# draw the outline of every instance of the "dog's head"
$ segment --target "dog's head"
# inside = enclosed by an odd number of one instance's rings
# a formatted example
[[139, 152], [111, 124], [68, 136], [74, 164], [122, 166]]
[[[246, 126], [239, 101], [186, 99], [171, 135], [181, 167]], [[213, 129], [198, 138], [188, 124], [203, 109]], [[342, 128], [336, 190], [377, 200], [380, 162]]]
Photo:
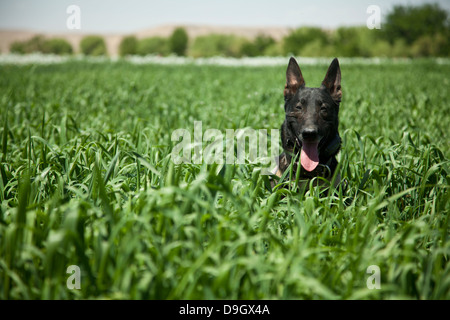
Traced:
[[284, 149], [291, 152], [298, 152], [301, 150], [300, 158], [303, 168], [308, 171], [313, 171], [319, 163], [319, 159], [325, 157], [326, 149], [338, 135], [338, 119], [339, 105], [342, 97], [341, 82], [341, 74], [338, 60], [335, 58], [330, 65], [323, 81], [319, 88], [309, 88], [305, 86], [305, 82], [300, 69], [295, 59], [291, 57], [286, 74], [286, 85], [284, 91], [286, 117], [282, 127], [282, 141]]

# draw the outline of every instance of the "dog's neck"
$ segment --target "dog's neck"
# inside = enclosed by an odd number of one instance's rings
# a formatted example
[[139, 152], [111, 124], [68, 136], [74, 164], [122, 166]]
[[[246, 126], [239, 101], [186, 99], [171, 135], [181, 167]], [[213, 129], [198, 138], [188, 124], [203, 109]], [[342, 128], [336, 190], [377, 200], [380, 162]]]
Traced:
[[320, 154], [319, 155], [320, 163], [327, 163], [330, 159], [331, 158], [336, 156], [336, 155], [339, 151], [341, 147], [341, 139], [339, 135], [339, 133], [336, 133], [333, 139], [331, 139], [329, 143], [324, 147], [326, 148], [321, 148]]

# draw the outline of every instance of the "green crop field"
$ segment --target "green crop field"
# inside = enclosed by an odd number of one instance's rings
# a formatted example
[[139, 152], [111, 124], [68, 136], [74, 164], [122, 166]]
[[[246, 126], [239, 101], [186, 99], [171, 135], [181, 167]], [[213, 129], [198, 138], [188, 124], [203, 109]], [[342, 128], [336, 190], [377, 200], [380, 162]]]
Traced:
[[[124, 61], [108, 62], [71, 61], [46, 65], [0, 65], [0, 299], [450, 299], [449, 185], [450, 65], [447, 61], [423, 60], [398, 63], [387, 61], [379, 64], [341, 63], [343, 95], [340, 113], [340, 128], [343, 144], [339, 157], [339, 170], [346, 183], [328, 193], [314, 187], [305, 192], [290, 185], [271, 187], [257, 164], [174, 164], [171, 158], [173, 131], [181, 127], [193, 133], [194, 121], [202, 121], [202, 129], [277, 129], [284, 119], [283, 92], [287, 62], [285, 66], [235, 67], [190, 64], [176, 65], [135, 64]], [[325, 74], [328, 64], [300, 65], [308, 86], [318, 87]], [[79, 266], [79, 289], [71, 287], [73, 278], [69, 266]]]

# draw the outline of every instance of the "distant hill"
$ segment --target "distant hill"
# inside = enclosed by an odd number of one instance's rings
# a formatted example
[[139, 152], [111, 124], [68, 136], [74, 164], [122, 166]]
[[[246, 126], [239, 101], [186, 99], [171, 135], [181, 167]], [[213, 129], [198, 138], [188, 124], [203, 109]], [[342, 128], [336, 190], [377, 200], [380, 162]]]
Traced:
[[79, 52], [79, 43], [84, 36], [92, 34], [97, 34], [103, 36], [106, 42], [109, 54], [113, 56], [118, 55], [118, 49], [121, 39], [127, 35], [134, 35], [138, 38], [143, 38], [156, 36], [169, 37], [174, 29], [180, 26], [185, 28], [188, 34], [191, 39], [200, 36], [211, 34], [230, 34], [244, 37], [252, 39], [259, 35], [265, 35], [270, 36], [276, 40], [279, 40], [289, 33], [291, 29], [287, 27], [247, 27], [225, 26], [191, 25], [163, 25], [156, 27], [137, 31], [132, 33], [122, 34], [82, 33], [84, 32], [50, 33], [40, 33], [31, 31], [17, 30], [0, 30], [0, 52], [5, 53], [9, 52], [10, 45], [15, 41], [22, 41], [27, 40], [34, 36], [39, 34], [49, 38], [58, 37], [63, 38], [70, 42], [76, 52]]

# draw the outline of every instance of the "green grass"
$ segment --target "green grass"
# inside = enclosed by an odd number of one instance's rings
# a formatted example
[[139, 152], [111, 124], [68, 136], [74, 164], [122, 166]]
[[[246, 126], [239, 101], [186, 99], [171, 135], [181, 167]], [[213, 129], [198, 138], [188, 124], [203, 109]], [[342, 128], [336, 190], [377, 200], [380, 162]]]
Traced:
[[[174, 164], [169, 160], [172, 148], [171, 133], [178, 128], [193, 130], [194, 120], [203, 121], [203, 128], [232, 129], [251, 127], [255, 129], [279, 128], [283, 120], [283, 92], [285, 67], [249, 67], [132, 65], [122, 62], [87, 63], [83, 61], [44, 66], [0, 65], [0, 174], [0, 299], [291, 299], [450, 299], [449, 186], [449, 65], [424, 60], [405, 64], [341, 65], [344, 95], [340, 113], [340, 130], [344, 145], [339, 157], [341, 175], [348, 183], [347, 189], [339, 188], [330, 196], [319, 196], [320, 190], [313, 188], [306, 193], [289, 188], [271, 189], [255, 164], [225, 166], [221, 169], [214, 165]], [[318, 86], [326, 71], [326, 66], [301, 66], [308, 86]], [[78, 265], [81, 270], [81, 290], [69, 290], [66, 285], [69, 265]], [[366, 285], [369, 265], [379, 265], [381, 273], [381, 289], [369, 290]]]

